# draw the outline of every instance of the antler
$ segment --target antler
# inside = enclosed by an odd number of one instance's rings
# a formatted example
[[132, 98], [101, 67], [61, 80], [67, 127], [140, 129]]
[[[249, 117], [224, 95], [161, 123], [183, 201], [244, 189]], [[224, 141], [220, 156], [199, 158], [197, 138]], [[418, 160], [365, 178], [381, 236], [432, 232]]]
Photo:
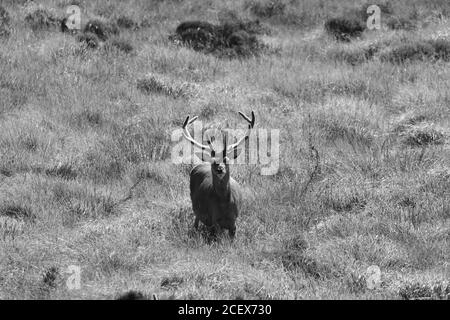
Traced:
[[229, 153], [233, 151], [242, 143], [248, 139], [250, 133], [254, 126], [255, 122], [255, 118], [254, 111], [251, 112], [251, 119], [248, 117], [243, 113], [239, 111], [239, 114], [249, 123], [247, 132], [245, 134], [240, 140], [233, 144], [227, 147], [227, 153]]
[[188, 129], [187, 130], [187, 126], [195, 121], [198, 117], [196, 116], [191, 119], [190, 118], [188, 115], [182, 127], [183, 129], [183, 134], [184, 138], [188, 140], [190, 142], [195, 146], [202, 149], [203, 150], [207, 150], [212, 153], [214, 153], [214, 150], [210, 141], [207, 142], [209, 146], [201, 144], [193, 139]]

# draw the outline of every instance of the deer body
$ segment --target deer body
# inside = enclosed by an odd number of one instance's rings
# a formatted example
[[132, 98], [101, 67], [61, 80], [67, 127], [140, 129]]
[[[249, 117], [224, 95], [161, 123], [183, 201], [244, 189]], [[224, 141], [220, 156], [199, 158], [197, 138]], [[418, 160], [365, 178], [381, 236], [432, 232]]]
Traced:
[[219, 228], [227, 229], [232, 238], [235, 234], [236, 227], [235, 223], [238, 216], [241, 199], [240, 186], [234, 179], [230, 177], [228, 170], [222, 179], [214, 175], [211, 163], [202, 163], [193, 168], [190, 175], [190, 188], [192, 205], [195, 216], [195, 227], [198, 228], [199, 221], [215, 230]]
[[211, 141], [206, 145], [194, 140], [187, 128], [188, 125], [195, 121], [197, 117], [195, 117], [190, 120], [188, 116], [184, 122], [183, 127], [183, 136], [196, 147], [202, 150], [200, 158], [205, 159], [206, 162], [199, 164], [192, 169], [190, 175], [190, 193], [195, 219], [194, 227], [197, 229], [200, 221], [215, 233], [220, 228], [228, 230], [230, 237], [234, 238], [236, 229], [235, 223], [238, 216], [242, 196], [240, 186], [230, 175], [230, 161], [229, 156], [235, 159], [238, 155], [238, 148], [247, 138], [255, 122], [254, 111], [251, 119], [239, 111], [239, 113], [249, 124], [247, 133], [237, 142], [227, 147], [227, 142], [224, 138], [224, 147], [221, 152], [217, 152]]

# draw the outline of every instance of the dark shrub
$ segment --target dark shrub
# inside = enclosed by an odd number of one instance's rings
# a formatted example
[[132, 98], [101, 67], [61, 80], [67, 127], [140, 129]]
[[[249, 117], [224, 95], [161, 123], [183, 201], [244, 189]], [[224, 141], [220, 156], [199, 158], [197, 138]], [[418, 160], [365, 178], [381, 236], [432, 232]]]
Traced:
[[332, 18], [327, 20], [325, 24], [325, 29], [330, 35], [334, 36], [337, 40], [344, 41], [349, 41], [353, 38], [360, 36], [364, 30], [364, 26], [360, 21], [356, 19], [338, 18]]
[[48, 10], [41, 8], [34, 10], [33, 12], [28, 14], [25, 18], [25, 22], [30, 26], [33, 31], [42, 30], [48, 29], [52, 27], [59, 27], [61, 23], [59, 19], [53, 16]]
[[180, 35], [186, 31], [193, 29], [201, 29], [209, 33], [215, 33], [217, 27], [210, 23], [202, 21], [185, 21], [187, 22], [182, 22], [176, 29], [176, 33]]
[[92, 33], [96, 35], [101, 41], [106, 41], [110, 36], [114, 34], [114, 35], [118, 34], [119, 31], [117, 25], [113, 23], [109, 23], [103, 22], [99, 20], [90, 20], [86, 25], [84, 29], [85, 34], [86, 33]]
[[57, 278], [59, 277], [59, 273], [58, 268], [57, 268], [53, 266], [45, 272], [42, 279], [43, 283], [46, 287], [53, 288], [55, 288], [57, 284], [56, 283]]
[[4, 26], [0, 26], [0, 38], [4, 37], [5, 38], [9, 37], [11, 33], [10, 29], [8, 28], [10, 27]]
[[264, 47], [258, 40], [253, 33], [252, 28], [256, 31], [255, 24], [245, 23], [227, 23], [220, 25], [214, 25], [207, 22], [197, 21], [184, 22], [177, 27], [176, 31], [176, 35], [172, 36], [172, 40], [178, 40], [183, 43], [188, 45], [195, 50], [218, 55], [220, 57], [244, 57], [258, 54]]
[[148, 299], [146, 295], [139, 291], [137, 291], [131, 290], [119, 296], [116, 300], [148, 300]]
[[218, 30], [217, 26], [207, 22], [199, 21], [188, 21], [180, 24], [176, 29], [176, 33], [182, 42], [190, 45], [193, 49], [198, 50], [207, 50], [213, 48], [220, 42]]
[[444, 134], [431, 128], [419, 128], [417, 129], [413, 129], [402, 135], [404, 136], [403, 143], [410, 146], [414, 147], [418, 147], [430, 145], [439, 145], [443, 144], [445, 139]]
[[0, 7], [0, 27], [7, 26], [9, 25], [10, 21], [10, 16], [7, 10], [1, 6]]
[[434, 57], [437, 59], [441, 59], [445, 61], [450, 61], [450, 41], [448, 40], [441, 39], [438, 39], [434, 40], [429, 40], [429, 42], [434, 48]]
[[247, 32], [243, 30], [239, 30], [231, 34], [227, 39], [228, 44], [231, 46], [243, 46], [247, 44], [248, 43], [252, 43], [256, 42], [256, 37], [254, 36], [250, 36]]
[[99, 39], [96, 34], [89, 32], [85, 32], [81, 34], [80, 33], [77, 37], [77, 40], [80, 42], [85, 43], [88, 48], [92, 48], [93, 49], [98, 48], [99, 44]]

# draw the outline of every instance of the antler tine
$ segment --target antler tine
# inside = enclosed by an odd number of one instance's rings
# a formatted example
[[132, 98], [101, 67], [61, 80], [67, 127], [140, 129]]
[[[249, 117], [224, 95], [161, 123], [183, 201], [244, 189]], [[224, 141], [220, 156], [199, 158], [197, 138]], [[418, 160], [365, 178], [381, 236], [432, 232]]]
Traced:
[[190, 142], [195, 146], [202, 149], [203, 150], [207, 150], [211, 151], [212, 150], [211, 145], [209, 141], [208, 142], [210, 146], [207, 146], [200, 143], [194, 140], [191, 135], [188, 129], [187, 130], [187, 125], [188, 125], [194, 122], [198, 117], [196, 116], [191, 119], [190, 120], [190, 116], [187, 116], [184, 122], [182, 127], [183, 129], [183, 134], [184, 138]]
[[227, 150], [228, 135], [224, 135], [226, 136], [223, 136], [223, 150], [222, 152], [224, 158], [227, 154], [228, 148]]
[[253, 119], [251, 119], [245, 115], [245, 114], [240, 111], [239, 110], [239, 114], [248, 122], [249, 122], [251, 127], [253, 128], [255, 122], [255, 118], [254, 111], [251, 112], [252, 118]]
[[188, 123], [190, 116], [187, 116], [183, 124], [182, 128], [185, 129]]
[[227, 153], [228, 153], [235, 149], [243, 142], [247, 139], [250, 133], [254, 126], [255, 122], [255, 118], [254, 111], [251, 112], [252, 119], [251, 117], [251, 119], [245, 115], [245, 114], [240, 111], [239, 110], [239, 114], [249, 123], [247, 132], [245, 134], [238, 142], [227, 147]]
[[207, 142], [211, 151], [211, 155], [214, 156], [215, 156], [216, 151], [215, 150], [212, 144], [211, 140], [208, 139]]
[[199, 116], [195, 116], [190, 120], [189, 121], [190, 117], [191, 116], [187, 116], [184, 122], [182, 127], [183, 129], [189, 124], [193, 123], [198, 117]]
[[196, 116], [192, 118], [188, 123], [189, 124], [193, 123], [198, 117], [199, 116]]

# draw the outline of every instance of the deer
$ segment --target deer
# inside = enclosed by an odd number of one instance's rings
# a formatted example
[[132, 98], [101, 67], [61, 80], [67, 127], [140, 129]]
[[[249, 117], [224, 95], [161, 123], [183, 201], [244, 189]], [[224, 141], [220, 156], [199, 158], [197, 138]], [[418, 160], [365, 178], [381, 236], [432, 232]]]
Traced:
[[217, 152], [210, 138], [207, 141], [208, 145], [205, 145], [193, 139], [187, 127], [194, 122], [198, 117], [191, 118], [188, 115], [182, 126], [184, 138], [201, 151], [195, 154], [204, 161], [196, 166], [190, 171], [190, 195], [195, 218], [194, 227], [197, 231], [201, 221], [211, 232], [215, 236], [219, 230], [224, 229], [228, 230], [228, 234], [231, 239], [235, 239], [236, 227], [236, 220], [238, 216], [242, 198], [242, 192], [239, 183], [230, 176], [230, 159], [235, 159], [239, 156], [241, 149], [239, 149], [240, 145], [248, 139], [251, 131], [255, 124], [255, 116], [253, 110], [251, 113], [251, 119], [239, 110], [239, 114], [248, 122], [248, 128], [244, 136], [235, 143], [227, 146], [227, 139], [224, 139], [223, 148], [220, 152]]

